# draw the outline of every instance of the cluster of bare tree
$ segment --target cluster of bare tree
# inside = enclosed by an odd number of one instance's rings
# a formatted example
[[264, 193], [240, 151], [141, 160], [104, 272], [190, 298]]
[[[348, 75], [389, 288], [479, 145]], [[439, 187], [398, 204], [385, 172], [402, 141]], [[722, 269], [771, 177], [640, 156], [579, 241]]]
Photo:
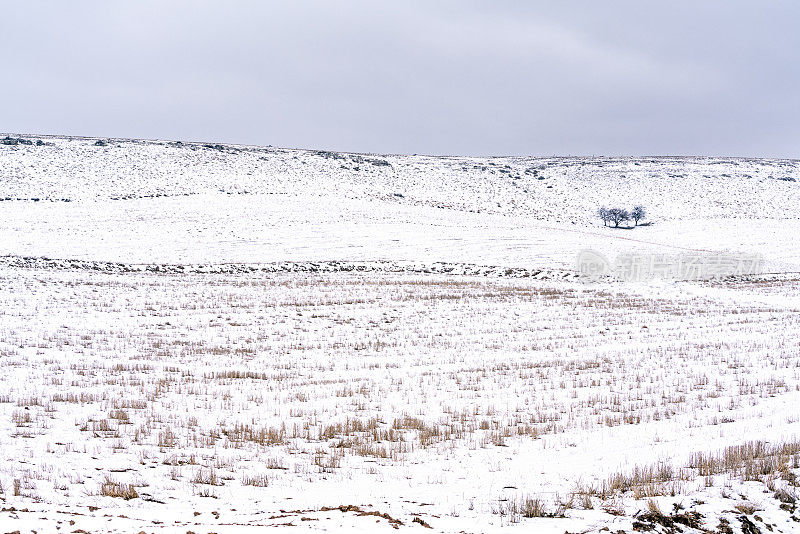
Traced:
[[634, 221], [636, 227], [639, 223], [639, 221], [645, 219], [646, 215], [645, 207], [638, 205], [629, 211], [629, 210], [622, 208], [613, 208], [609, 209], [602, 206], [598, 211], [598, 215], [603, 221], [605, 227], [612, 223], [614, 228], [618, 228], [621, 223], [632, 220]]

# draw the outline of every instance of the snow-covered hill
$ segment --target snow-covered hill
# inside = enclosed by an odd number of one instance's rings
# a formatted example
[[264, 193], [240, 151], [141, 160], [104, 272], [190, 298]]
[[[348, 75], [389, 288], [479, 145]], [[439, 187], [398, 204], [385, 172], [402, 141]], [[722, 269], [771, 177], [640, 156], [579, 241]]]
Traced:
[[7, 199], [88, 200], [194, 195], [203, 193], [305, 195], [373, 200], [473, 212], [524, 216], [539, 220], [567, 222], [593, 222], [597, 204], [645, 204], [656, 219], [739, 218], [798, 218], [800, 160], [780, 160], [700, 157], [613, 158], [567, 157], [541, 158], [509, 157], [478, 158], [349, 154], [321, 151], [197, 143], [126, 140], [106, 140], [98, 147], [95, 139], [47, 137], [48, 145], [2, 145], [0, 171], [3, 181], [2, 195]]
[[[800, 476], [800, 340], [795, 334], [800, 316], [799, 161], [712, 158], [472, 158], [366, 155], [193, 143], [16, 136], [0, 146], [0, 525], [10, 531], [139, 532], [247, 532], [291, 524], [297, 531], [374, 532], [430, 527], [434, 532], [793, 532], [800, 519], [796, 487]], [[575, 256], [588, 247], [603, 254], [733, 252], [763, 254], [770, 276], [642, 283], [576, 280]], [[607, 229], [594, 215], [599, 206], [646, 206], [652, 225], [631, 229]]]
[[[800, 253], [791, 238], [800, 228], [800, 161], [698, 157], [593, 158], [449, 157], [350, 154], [323, 151], [179, 142], [29, 136], [12, 137], [45, 143], [0, 145], [0, 254], [115, 261], [179, 263], [305, 261], [309, 260], [458, 262], [519, 267], [570, 267], [578, 250], [591, 247], [611, 255], [624, 251], [690, 249], [762, 253], [772, 271], [800, 270]], [[600, 205], [629, 207], [644, 204], [654, 225], [629, 231], [606, 229], [594, 215]]]

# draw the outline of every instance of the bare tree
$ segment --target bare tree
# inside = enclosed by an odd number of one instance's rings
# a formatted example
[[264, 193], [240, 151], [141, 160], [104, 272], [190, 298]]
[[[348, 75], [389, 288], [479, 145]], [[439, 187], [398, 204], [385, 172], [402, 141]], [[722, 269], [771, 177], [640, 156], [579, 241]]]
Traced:
[[597, 213], [599, 217], [603, 220], [604, 226], [607, 226], [609, 220], [608, 209], [604, 207], [600, 207]]
[[613, 208], [608, 211], [608, 217], [609, 221], [613, 223], [615, 228], [618, 228], [620, 223], [625, 221], [630, 220], [631, 216], [629, 212], [622, 208]]
[[636, 205], [633, 209], [630, 214], [631, 218], [635, 221], [635, 225], [638, 225], [639, 221], [646, 218], [646, 212], [644, 207], [640, 205]]

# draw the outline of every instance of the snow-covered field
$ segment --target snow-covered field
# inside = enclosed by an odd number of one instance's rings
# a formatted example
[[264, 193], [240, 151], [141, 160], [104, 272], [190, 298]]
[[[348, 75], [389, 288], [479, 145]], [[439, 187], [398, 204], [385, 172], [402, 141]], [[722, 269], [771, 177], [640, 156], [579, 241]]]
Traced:
[[[0, 531], [245, 532], [267, 525], [294, 525], [294, 530], [381, 531], [431, 528], [447, 532], [578, 532], [621, 531], [799, 532], [800, 520], [794, 501], [800, 466], [800, 224], [800, 161], [705, 158], [448, 158], [338, 154], [316, 151], [161, 142], [39, 137], [49, 145], [0, 145]], [[695, 252], [762, 253], [768, 275], [702, 282], [671, 281], [587, 283], [576, 279], [573, 259], [586, 247], [606, 254]], [[646, 205], [652, 225], [628, 230], [605, 228], [594, 216], [599, 205]]]

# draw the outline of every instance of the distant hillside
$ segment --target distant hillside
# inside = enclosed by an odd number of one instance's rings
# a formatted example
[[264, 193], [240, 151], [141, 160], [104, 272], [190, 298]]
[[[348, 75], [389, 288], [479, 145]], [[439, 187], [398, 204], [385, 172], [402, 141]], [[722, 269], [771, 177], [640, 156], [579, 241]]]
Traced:
[[[578, 250], [592, 246], [610, 254], [633, 249], [654, 251], [699, 250], [761, 252], [775, 271], [800, 270], [800, 250], [793, 237], [800, 228], [800, 161], [704, 157], [564, 158], [493, 157], [489, 158], [380, 155], [199, 143], [11, 135], [0, 150], [0, 254], [131, 262], [258, 262], [308, 260], [458, 262], [532, 268], [570, 267]], [[605, 229], [594, 214], [600, 205], [628, 207], [643, 204], [654, 226], [629, 231]]]
[[645, 204], [654, 219], [691, 218], [798, 218], [800, 195], [800, 160], [787, 160], [690, 157], [581, 158], [577, 157], [543, 158], [501, 157], [490, 158], [372, 155], [214, 144], [103, 139], [107, 146], [96, 146], [96, 139], [60, 137], [28, 137], [48, 141], [53, 146], [0, 145], [0, 197], [69, 200], [140, 198], [154, 195], [173, 196], [211, 192], [238, 194], [306, 194], [370, 199], [467, 211], [522, 215], [540, 220], [594, 222], [594, 212], [599, 204]]

